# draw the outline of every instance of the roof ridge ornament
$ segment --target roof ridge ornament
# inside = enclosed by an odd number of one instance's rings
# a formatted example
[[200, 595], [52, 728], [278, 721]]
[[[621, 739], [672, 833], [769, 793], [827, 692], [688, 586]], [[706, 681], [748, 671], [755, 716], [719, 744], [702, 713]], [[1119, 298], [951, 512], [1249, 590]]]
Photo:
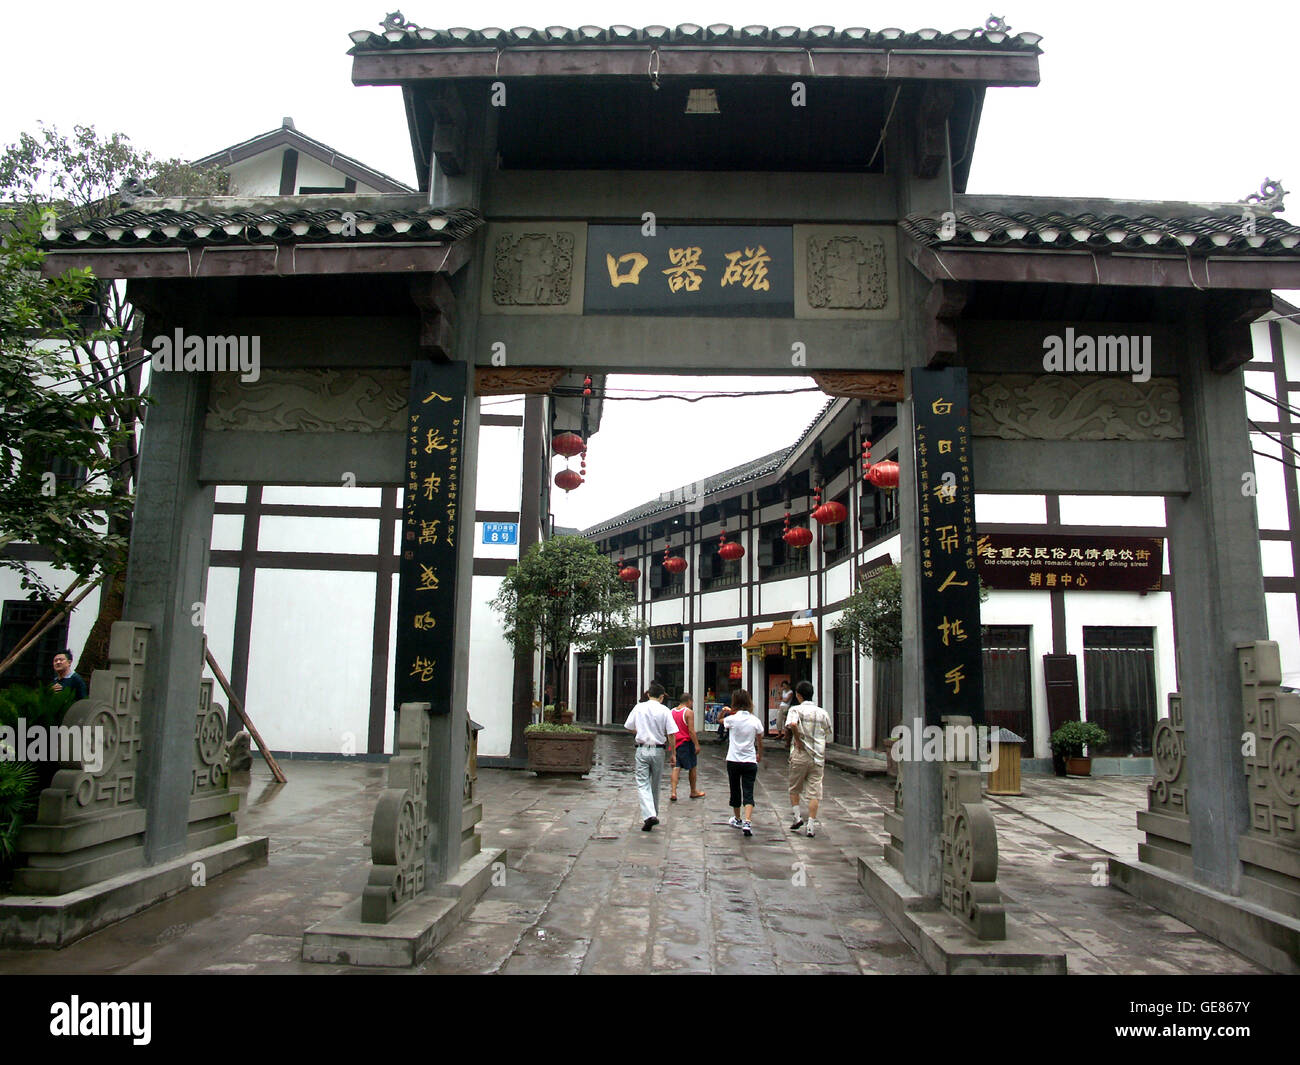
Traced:
[[986, 35], [998, 33], [1003, 34], [1010, 35], [1010, 27], [1006, 20], [1005, 16], [998, 16], [990, 14], [987, 19], [982, 30], [977, 32], [982, 32]]
[[147, 187], [136, 175], [131, 175], [125, 179], [118, 191], [119, 201], [122, 207], [132, 206], [138, 199], [146, 197], [157, 197], [157, 191]]
[[380, 24], [383, 30], [413, 33], [419, 31], [419, 26], [414, 23], [408, 22], [400, 10], [397, 10], [387, 14]]
[[1272, 214], [1284, 209], [1283, 202], [1286, 192], [1281, 183], [1267, 177], [1261, 185], [1258, 193], [1253, 193], [1237, 203], [1244, 205], [1249, 205], [1252, 210]]

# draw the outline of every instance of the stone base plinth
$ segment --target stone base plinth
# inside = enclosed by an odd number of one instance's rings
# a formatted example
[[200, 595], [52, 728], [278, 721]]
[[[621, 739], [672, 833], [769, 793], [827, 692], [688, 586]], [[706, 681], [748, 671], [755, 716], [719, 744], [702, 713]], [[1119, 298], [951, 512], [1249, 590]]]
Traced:
[[1224, 894], [1199, 884], [1177, 872], [1144, 862], [1110, 858], [1109, 874], [1112, 885], [1191, 926], [1256, 962], [1280, 973], [1300, 974], [1300, 917], [1275, 911], [1248, 899]]
[[858, 858], [858, 879], [865, 892], [934, 972], [949, 975], [972, 974], [1005, 975], [1015, 974], [1066, 975], [1066, 956], [1053, 950], [1008, 915], [1006, 919], [1006, 938], [997, 940], [981, 940], [955, 917], [940, 908], [937, 899], [918, 893], [907, 884], [901, 873], [882, 857]]
[[60, 895], [48, 896], [17, 895], [0, 896], [0, 947], [62, 947], [108, 925], [132, 915], [181, 892], [196, 887], [237, 866], [266, 857], [269, 844], [266, 836], [243, 836], [189, 853], [165, 863], [134, 869], [110, 879]]
[[363, 923], [360, 919], [361, 903], [359, 898], [332, 916], [314, 925], [303, 934], [303, 961], [362, 966], [393, 967], [411, 967], [423, 961], [454, 928], [490, 885], [494, 866], [505, 861], [506, 851], [496, 848], [478, 853], [464, 863], [453, 878], [430, 888], [428, 892], [402, 909], [386, 924]]

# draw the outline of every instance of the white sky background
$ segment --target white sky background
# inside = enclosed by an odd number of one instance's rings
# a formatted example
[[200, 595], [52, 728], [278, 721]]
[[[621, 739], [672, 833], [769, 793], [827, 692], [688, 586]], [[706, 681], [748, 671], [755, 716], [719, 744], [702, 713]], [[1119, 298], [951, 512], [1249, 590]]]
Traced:
[[[1294, 133], [1300, 3], [1260, 6], [1101, 0], [1086, 5], [1024, 0], [996, 8], [1014, 31], [1042, 34], [1041, 85], [1031, 88], [987, 90], [968, 192], [1226, 201], [1241, 200], [1269, 176], [1295, 189], [1287, 216], [1300, 219], [1300, 140]], [[397, 1], [280, 3], [228, 0], [218, 6], [69, 0], [56, 6], [8, 3], [0, 15], [0, 140], [7, 145], [42, 120], [68, 131], [77, 122], [124, 134], [159, 157], [197, 158], [273, 128], [290, 114], [301, 131], [410, 184], [416, 184], [399, 89], [351, 86], [348, 31], [375, 27]], [[685, 483], [781, 447], [794, 439], [823, 402], [817, 395], [705, 403], [611, 403], [589, 453], [589, 483], [567, 498], [557, 492], [557, 522], [582, 527]], [[860, 4], [837, 0], [793, 6], [788, 0], [620, 2], [484, 0], [457, 6], [420, 0], [401, 7], [408, 20], [435, 28], [533, 25], [725, 23], [950, 30], [980, 26], [991, 11], [970, 0]], [[773, 387], [775, 379], [728, 379], [723, 388]], [[664, 378], [612, 380], [629, 387], [670, 386]]]

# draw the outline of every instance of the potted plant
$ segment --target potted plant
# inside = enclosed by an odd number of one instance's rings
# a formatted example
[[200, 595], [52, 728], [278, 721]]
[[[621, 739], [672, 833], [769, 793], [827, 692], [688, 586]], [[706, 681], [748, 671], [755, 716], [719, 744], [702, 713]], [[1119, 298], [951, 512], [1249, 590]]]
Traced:
[[1108, 742], [1108, 735], [1101, 727], [1092, 722], [1080, 721], [1071, 721], [1063, 724], [1051, 734], [1050, 743], [1054, 754], [1058, 754], [1065, 759], [1066, 774], [1070, 776], [1091, 776], [1091, 756], [1084, 756], [1084, 749], [1104, 745]]
[[532, 546], [508, 572], [491, 607], [502, 617], [507, 638], [514, 643], [516, 654], [530, 658], [540, 649], [554, 679], [555, 702], [544, 705], [543, 720], [524, 729], [529, 769], [538, 772], [585, 773], [591, 769], [595, 733], [567, 723], [573, 719], [560, 694], [567, 691], [567, 671], [571, 650], [602, 655], [631, 644], [645, 629], [634, 617], [634, 591], [618, 577], [616, 566], [598, 551], [594, 543], [582, 537], [559, 535]]

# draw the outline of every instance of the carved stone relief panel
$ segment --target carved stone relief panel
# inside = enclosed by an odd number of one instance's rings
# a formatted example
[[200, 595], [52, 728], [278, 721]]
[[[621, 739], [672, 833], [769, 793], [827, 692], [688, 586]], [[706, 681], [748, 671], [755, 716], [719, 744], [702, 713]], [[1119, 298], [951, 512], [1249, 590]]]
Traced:
[[482, 314], [582, 314], [583, 301], [586, 237], [586, 223], [569, 223], [526, 223], [496, 224], [489, 226], [485, 247], [486, 259], [482, 297]]
[[1143, 383], [1124, 377], [1075, 374], [972, 374], [970, 378], [971, 427], [974, 435], [1019, 440], [1176, 440], [1184, 436], [1177, 379], [1154, 377]]
[[212, 374], [205, 427], [210, 430], [337, 432], [403, 431], [407, 412], [410, 371], [395, 368], [339, 371], [310, 369], [264, 370], [257, 381], [242, 383], [236, 375]]
[[795, 318], [835, 318], [896, 319], [899, 312], [896, 232], [892, 226], [844, 226], [798, 225], [794, 228], [795, 269]]

